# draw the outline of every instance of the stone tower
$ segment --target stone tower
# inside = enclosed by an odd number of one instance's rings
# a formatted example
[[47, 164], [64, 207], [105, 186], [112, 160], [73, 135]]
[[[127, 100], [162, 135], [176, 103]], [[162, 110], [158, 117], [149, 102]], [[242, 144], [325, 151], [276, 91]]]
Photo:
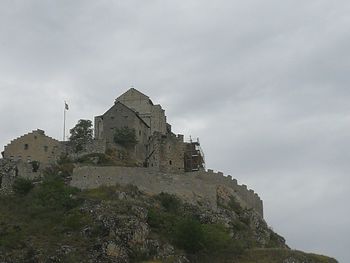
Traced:
[[147, 123], [150, 128], [150, 132], [151, 136], [154, 132], [158, 132], [162, 134], [166, 134], [167, 130], [165, 111], [162, 109], [161, 105], [154, 105], [148, 96], [133, 88], [131, 88], [123, 94], [116, 99], [116, 102], [120, 102], [133, 110]]

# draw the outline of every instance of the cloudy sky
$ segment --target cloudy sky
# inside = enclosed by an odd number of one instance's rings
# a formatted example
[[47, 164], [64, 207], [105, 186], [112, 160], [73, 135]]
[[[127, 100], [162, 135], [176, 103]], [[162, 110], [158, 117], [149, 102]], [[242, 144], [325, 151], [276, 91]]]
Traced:
[[44, 129], [48, 135], [62, 140], [63, 112], [63, 101], [67, 100], [70, 107], [66, 121], [70, 128], [81, 118], [92, 119], [109, 108], [116, 97], [132, 86], [150, 96], [155, 103], [161, 103], [175, 132], [200, 139], [206, 155], [207, 167], [229, 174], [256, 191], [264, 201], [266, 219], [273, 229], [285, 237], [292, 248], [329, 255], [337, 258], [342, 263], [350, 262], [349, 248], [350, 242], [349, 178], [350, 166], [350, 73], [350, 2], [345, 0], [283, 0], [215, 0], [192, 0], [180, 1], [158, 0], [139, 1], [75, 0], [48, 1], [38, 0], [1, 0], [0, 8], [0, 145], [6, 145], [11, 139], [37, 128]]

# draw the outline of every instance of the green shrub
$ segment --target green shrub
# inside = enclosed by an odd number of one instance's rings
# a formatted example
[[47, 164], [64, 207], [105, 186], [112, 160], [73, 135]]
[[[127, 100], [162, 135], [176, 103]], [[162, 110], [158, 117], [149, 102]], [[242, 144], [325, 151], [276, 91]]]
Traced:
[[200, 258], [202, 260], [201, 254], [205, 257], [222, 254], [236, 255], [243, 251], [244, 245], [238, 241], [232, 239], [228, 229], [224, 226], [220, 224], [201, 224], [200, 221], [193, 216], [184, 212], [180, 212], [179, 208], [183, 204], [175, 196], [167, 194], [161, 194], [156, 197], [161, 203], [164, 209], [154, 207], [149, 209], [147, 221], [152, 230], [178, 247], [178, 248], [183, 249], [188, 253], [194, 255], [201, 263]]
[[69, 230], [75, 231], [79, 231], [84, 225], [88, 224], [90, 220], [89, 219], [87, 216], [78, 211], [74, 211], [73, 209], [73, 211], [65, 215], [63, 222], [63, 226]]
[[12, 186], [13, 192], [18, 195], [25, 195], [29, 193], [34, 186], [31, 180], [19, 177], [20, 178], [16, 178]]
[[122, 127], [124, 128], [116, 129], [115, 131], [114, 138], [114, 142], [125, 147], [133, 147], [139, 142], [137, 142], [135, 129], [133, 129], [126, 127]]
[[79, 201], [72, 199], [72, 195], [78, 192], [77, 188], [70, 187], [65, 185], [63, 179], [55, 175], [51, 176], [47, 176], [42, 183], [36, 190], [34, 194], [34, 198], [37, 205], [54, 209], [70, 209], [78, 205]]
[[160, 211], [159, 209], [151, 208], [148, 212], [148, 217], [147, 221], [150, 226], [155, 230], [165, 236], [169, 237], [169, 239], [173, 239], [174, 231], [175, 227], [178, 223], [178, 221], [182, 219], [179, 215], [174, 214]]
[[200, 223], [196, 220], [188, 218], [185, 218], [180, 221], [176, 226], [175, 231], [175, 241], [177, 245], [181, 248], [185, 249], [187, 253], [195, 253], [199, 251], [204, 248], [204, 244], [203, 242], [205, 238], [204, 236], [204, 232]]
[[223, 225], [217, 224], [204, 224], [203, 226], [202, 224], [203, 238], [203, 244], [206, 249], [207, 250], [211, 252], [215, 252], [227, 249], [230, 247], [230, 243], [232, 243], [232, 239], [229, 234], [229, 232]]
[[156, 198], [160, 201], [162, 206], [164, 207], [167, 212], [176, 212], [178, 211], [182, 204], [179, 198], [174, 195], [161, 192]]

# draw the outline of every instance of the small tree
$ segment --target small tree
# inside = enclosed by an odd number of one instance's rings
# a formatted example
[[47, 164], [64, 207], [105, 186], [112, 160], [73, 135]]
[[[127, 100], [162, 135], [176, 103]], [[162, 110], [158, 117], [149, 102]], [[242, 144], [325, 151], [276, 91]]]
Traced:
[[78, 122], [75, 126], [75, 127], [70, 130], [70, 134], [71, 134], [70, 138], [70, 142], [71, 142], [75, 152], [79, 152], [85, 149], [86, 145], [92, 141], [93, 137], [92, 122], [89, 120], [84, 120], [82, 119], [78, 121]]
[[133, 129], [126, 127], [122, 127], [124, 128], [116, 129], [115, 131], [114, 138], [114, 142], [121, 145], [125, 147], [133, 147], [139, 142], [137, 142], [135, 129]]

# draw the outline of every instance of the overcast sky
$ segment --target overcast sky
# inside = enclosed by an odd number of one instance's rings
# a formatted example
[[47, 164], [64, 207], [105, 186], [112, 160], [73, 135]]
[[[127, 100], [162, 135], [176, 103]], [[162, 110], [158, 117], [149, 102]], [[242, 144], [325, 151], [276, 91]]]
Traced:
[[63, 118], [63, 101], [67, 100], [70, 108], [66, 119], [69, 129], [80, 119], [102, 114], [113, 104], [115, 98], [132, 86], [151, 97], [154, 103], [161, 103], [175, 132], [200, 139], [206, 155], [207, 167], [229, 174], [256, 191], [264, 201], [265, 216], [269, 225], [285, 238], [292, 248], [334, 256], [342, 263], [350, 262], [349, 178], [350, 166], [350, 71], [350, 2], [345, 0], [283, 0], [215, 0], [196, 0], [176, 1], [162, 0], [134, 1], [81, 0], [39, 1], [0, 0], [0, 143], [1, 147], [14, 138], [37, 128], [43, 129], [49, 135], [62, 140]]

